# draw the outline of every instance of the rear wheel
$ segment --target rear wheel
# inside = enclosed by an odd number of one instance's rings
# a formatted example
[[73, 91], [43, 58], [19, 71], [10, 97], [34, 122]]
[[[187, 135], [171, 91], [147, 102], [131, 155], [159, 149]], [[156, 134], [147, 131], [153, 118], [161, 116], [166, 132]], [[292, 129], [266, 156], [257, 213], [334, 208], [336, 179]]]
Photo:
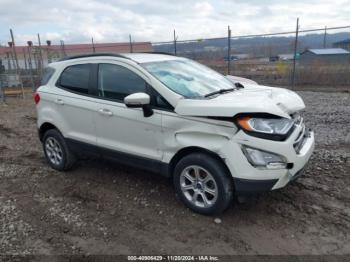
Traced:
[[233, 186], [232, 179], [223, 163], [217, 159], [209, 155], [201, 153], [195, 153], [187, 156], [180, 160], [176, 166], [174, 172], [174, 184], [176, 192], [181, 201], [188, 207], [194, 211], [203, 214], [209, 215], [223, 212], [228, 207], [232, 200], [233, 194]]
[[76, 161], [76, 157], [74, 155], [70, 150], [67, 145], [64, 138], [60, 132], [56, 129], [51, 129], [44, 133], [43, 140], [43, 148], [45, 156], [50, 166], [54, 169], [59, 171], [63, 171], [68, 170], [72, 168]]

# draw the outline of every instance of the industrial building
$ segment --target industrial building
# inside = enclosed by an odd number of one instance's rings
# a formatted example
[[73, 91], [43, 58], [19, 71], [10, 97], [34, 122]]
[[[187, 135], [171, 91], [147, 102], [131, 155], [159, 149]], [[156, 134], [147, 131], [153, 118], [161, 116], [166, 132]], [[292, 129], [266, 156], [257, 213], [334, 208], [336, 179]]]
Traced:
[[319, 63], [319, 64], [326, 63], [338, 63], [336, 64], [345, 63], [350, 63], [350, 52], [344, 49], [340, 48], [325, 48], [323, 49], [308, 49], [300, 54], [300, 63], [306, 64]]

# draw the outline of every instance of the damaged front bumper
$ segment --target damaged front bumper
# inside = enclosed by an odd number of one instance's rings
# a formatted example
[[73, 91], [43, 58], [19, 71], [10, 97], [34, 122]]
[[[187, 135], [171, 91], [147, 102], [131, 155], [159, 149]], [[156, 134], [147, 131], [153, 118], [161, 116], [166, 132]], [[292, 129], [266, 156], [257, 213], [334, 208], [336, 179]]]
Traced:
[[[284, 141], [274, 141], [252, 137], [240, 131], [233, 137], [231, 142], [222, 149], [220, 153], [230, 171], [233, 178], [237, 195], [254, 194], [277, 189], [285, 187], [288, 183], [294, 180], [301, 175], [304, 168], [311, 156], [313, 152], [315, 144], [314, 132], [305, 129], [305, 125], [298, 125], [288, 139]], [[277, 154], [284, 157], [288, 164], [286, 168], [276, 169], [261, 168], [251, 165], [242, 151], [243, 146], [248, 146]]]

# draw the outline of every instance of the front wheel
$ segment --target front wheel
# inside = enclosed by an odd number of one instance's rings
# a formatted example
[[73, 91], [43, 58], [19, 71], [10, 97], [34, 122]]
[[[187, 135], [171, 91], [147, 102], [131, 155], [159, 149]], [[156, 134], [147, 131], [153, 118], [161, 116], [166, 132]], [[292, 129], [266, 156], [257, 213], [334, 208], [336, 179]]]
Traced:
[[180, 160], [176, 166], [174, 172], [174, 184], [177, 195], [184, 204], [195, 212], [207, 215], [215, 214], [223, 212], [228, 207], [232, 200], [233, 196], [233, 183], [228, 171], [222, 162], [215, 158], [209, 155], [200, 153], [196, 153], [186, 156]]

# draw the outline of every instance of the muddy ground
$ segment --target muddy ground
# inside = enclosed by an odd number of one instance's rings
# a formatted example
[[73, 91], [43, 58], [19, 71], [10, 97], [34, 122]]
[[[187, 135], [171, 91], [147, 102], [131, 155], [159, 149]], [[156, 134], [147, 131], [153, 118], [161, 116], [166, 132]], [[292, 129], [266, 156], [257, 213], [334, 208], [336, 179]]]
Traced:
[[59, 173], [49, 168], [45, 161], [36, 131], [34, 104], [30, 98], [23, 100], [16, 98], [8, 99], [6, 104], [0, 104], [0, 254], [204, 254], [350, 254], [350, 93], [299, 92], [307, 105], [305, 119], [308, 126], [315, 130], [317, 143], [316, 149], [303, 177], [281, 190], [262, 195], [256, 203], [242, 204], [235, 203], [223, 214], [219, 216], [221, 223], [215, 223], [214, 218], [194, 214], [175, 199], [171, 181], [165, 178], [129, 167], [122, 166], [98, 159], [81, 161], [76, 169], [66, 173]]

